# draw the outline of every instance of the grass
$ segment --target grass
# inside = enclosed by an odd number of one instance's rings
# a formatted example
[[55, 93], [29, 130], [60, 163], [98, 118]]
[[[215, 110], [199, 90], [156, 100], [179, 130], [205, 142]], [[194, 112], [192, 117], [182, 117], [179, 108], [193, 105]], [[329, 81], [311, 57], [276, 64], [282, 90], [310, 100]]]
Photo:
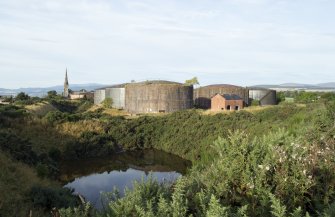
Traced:
[[[29, 211], [33, 209], [32, 203], [29, 200], [28, 194], [32, 186], [37, 185], [47, 186], [48, 185], [52, 185], [56, 184], [46, 180], [42, 180], [38, 178], [36, 173], [34, 169], [30, 167], [25, 164], [13, 161], [6, 155], [0, 152], [0, 193], [0, 216], [28, 216]], [[41, 210], [33, 210], [34, 217], [43, 216], [43, 215]]]
[[82, 120], [84, 121], [72, 122], [67, 122], [60, 124], [56, 126], [56, 130], [62, 134], [62, 135], [67, 136], [78, 138], [81, 134], [83, 132], [89, 131], [93, 132], [102, 133], [104, 132], [103, 126], [100, 121], [96, 120]]
[[29, 105], [25, 106], [26, 109], [32, 113], [40, 117], [44, 116], [45, 115], [49, 112], [52, 111], [56, 111], [57, 109], [49, 103], [44, 101], [42, 102], [31, 105]]

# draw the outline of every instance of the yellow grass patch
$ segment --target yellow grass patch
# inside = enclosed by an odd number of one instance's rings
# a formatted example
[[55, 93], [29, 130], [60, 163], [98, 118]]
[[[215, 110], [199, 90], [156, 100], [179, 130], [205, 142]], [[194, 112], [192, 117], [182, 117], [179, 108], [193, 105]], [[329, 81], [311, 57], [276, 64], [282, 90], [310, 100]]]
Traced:
[[64, 135], [71, 136], [78, 138], [80, 136], [82, 132], [89, 131], [100, 133], [103, 133], [104, 131], [100, 121], [92, 120], [82, 120], [84, 121], [72, 122], [68, 122], [60, 124], [57, 126], [56, 127], [57, 131]]
[[39, 116], [43, 116], [47, 114], [48, 112], [57, 110], [56, 108], [49, 103], [47, 102], [42, 102], [31, 105], [27, 105], [25, 108], [29, 111]]

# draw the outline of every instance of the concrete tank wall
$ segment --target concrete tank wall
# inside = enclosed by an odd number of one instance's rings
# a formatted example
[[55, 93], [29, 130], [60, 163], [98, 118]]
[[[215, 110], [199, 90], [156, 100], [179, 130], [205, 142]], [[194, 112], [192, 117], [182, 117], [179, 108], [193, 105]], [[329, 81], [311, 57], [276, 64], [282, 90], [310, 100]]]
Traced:
[[238, 96], [243, 99], [244, 103], [244, 105], [249, 105], [249, 94], [247, 89], [242, 87], [231, 85], [211, 85], [209, 86], [201, 87], [194, 90], [194, 102], [195, 106], [204, 109], [210, 109], [211, 107], [211, 98], [217, 94], [222, 94], [220, 95], [227, 94], [234, 94]]
[[112, 107], [115, 108], [120, 109], [124, 109], [125, 107], [125, 88], [106, 88], [106, 98], [111, 98], [113, 103], [112, 102]]
[[94, 91], [94, 104], [98, 105], [102, 103], [105, 98], [105, 93], [106, 93], [105, 89], [98, 89]]
[[276, 92], [275, 90], [263, 89], [249, 89], [249, 96], [251, 100], [257, 100], [259, 101], [261, 106], [268, 105], [276, 105], [277, 103], [277, 99]]
[[125, 106], [126, 110], [131, 113], [144, 113], [173, 112], [185, 109], [189, 109], [193, 107], [193, 86], [186, 86], [178, 83], [168, 82], [144, 82], [142, 83], [135, 83], [126, 85], [125, 92], [126, 97]]

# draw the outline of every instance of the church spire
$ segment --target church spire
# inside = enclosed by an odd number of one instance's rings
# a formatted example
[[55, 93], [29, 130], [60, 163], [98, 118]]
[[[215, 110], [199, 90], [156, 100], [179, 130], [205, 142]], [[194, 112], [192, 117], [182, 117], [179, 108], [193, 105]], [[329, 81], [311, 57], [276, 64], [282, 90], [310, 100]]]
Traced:
[[65, 80], [65, 84], [69, 85], [68, 84], [68, 80], [67, 67], [66, 69]]
[[67, 67], [66, 70], [65, 76], [64, 87], [64, 93], [63, 93], [65, 98], [68, 98], [69, 96], [69, 84], [68, 80]]

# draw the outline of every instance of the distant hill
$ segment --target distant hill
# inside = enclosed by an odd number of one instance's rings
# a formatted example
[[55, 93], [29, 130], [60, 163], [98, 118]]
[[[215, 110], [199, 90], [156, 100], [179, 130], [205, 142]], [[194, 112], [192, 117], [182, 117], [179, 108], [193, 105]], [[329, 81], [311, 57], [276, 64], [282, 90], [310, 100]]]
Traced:
[[[31, 96], [37, 96], [41, 97], [46, 95], [48, 91], [54, 90], [57, 91], [58, 94], [61, 94], [63, 91], [63, 86], [61, 85], [57, 86], [56, 86], [41, 88], [24, 88], [12, 89], [8, 89], [0, 88], [0, 95], [16, 95], [17, 93], [24, 92]], [[84, 89], [88, 91], [91, 91], [102, 87], [107, 85], [91, 83], [93, 84], [72, 84], [70, 85], [70, 89], [74, 91], [78, 91]]]
[[317, 87], [317, 85], [306, 84], [292, 83], [283, 83], [285, 84], [281, 84], [278, 86], [285, 87], [296, 87], [300, 88], [298, 87], [302, 88]]
[[327, 82], [329, 83], [324, 83], [318, 84], [318, 86], [326, 88], [335, 88], [335, 82]]
[[326, 83], [314, 84], [309, 84], [291, 83], [285, 83], [277, 85], [266, 84], [258, 85], [253, 86], [253, 87], [268, 88], [276, 88], [281, 89], [279, 88], [296, 89], [308, 89], [335, 89], [335, 82], [330, 82]]

